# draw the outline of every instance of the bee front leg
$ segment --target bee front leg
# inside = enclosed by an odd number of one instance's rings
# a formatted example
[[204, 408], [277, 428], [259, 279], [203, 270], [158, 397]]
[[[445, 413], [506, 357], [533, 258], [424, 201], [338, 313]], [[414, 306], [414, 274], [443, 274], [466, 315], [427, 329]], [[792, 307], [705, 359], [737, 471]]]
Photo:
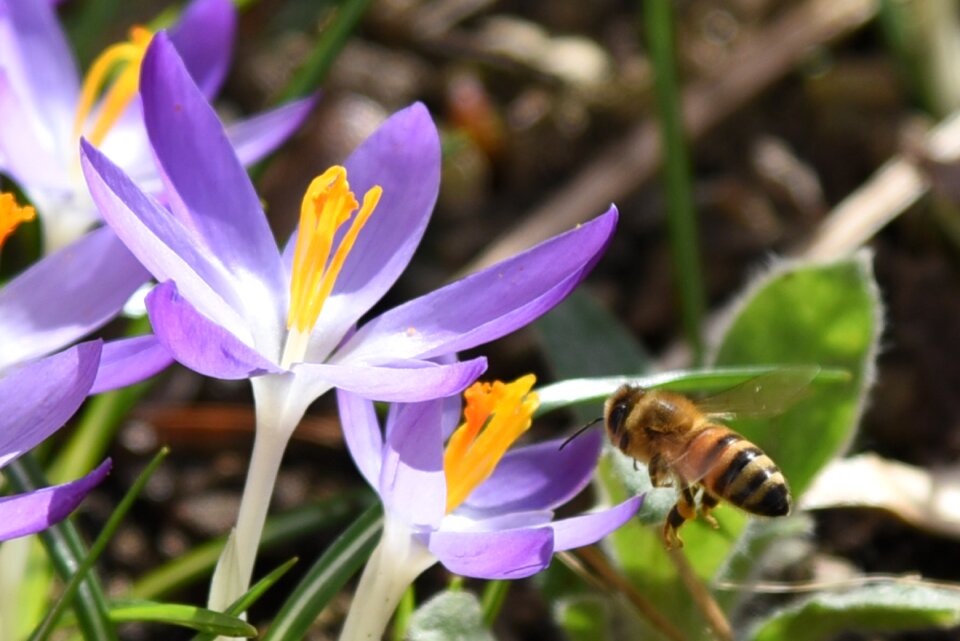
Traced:
[[683, 486], [681, 490], [679, 499], [668, 514], [663, 530], [663, 536], [665, 545], [667, 549], [679, 548], [683, 546], [683, 542], [679, 535], [679, 529], [686, 521], [696, 517], [696, 507], [694, 494], [692, 489], [687, 486]]
[[649, 474], [653, 487], [664, 487], [670, 485], [672, 479], [669, 468], [663, 458], [659, 454], [652, 457], [648, 465]]

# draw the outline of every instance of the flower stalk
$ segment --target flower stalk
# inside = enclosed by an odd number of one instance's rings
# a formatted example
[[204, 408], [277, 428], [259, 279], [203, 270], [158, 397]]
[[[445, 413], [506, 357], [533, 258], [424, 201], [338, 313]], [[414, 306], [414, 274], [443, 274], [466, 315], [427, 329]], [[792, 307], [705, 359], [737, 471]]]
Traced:
[[406, 590], [421, 573], [437, 561], [427, 548], [416, 540], [410, 527], [394, 519], [385, 519], [382, 538], [372, 554], [362, 574], [349, 612], [340, 636], [340, 641], [368, 641], [381, 639], [391, 618]]

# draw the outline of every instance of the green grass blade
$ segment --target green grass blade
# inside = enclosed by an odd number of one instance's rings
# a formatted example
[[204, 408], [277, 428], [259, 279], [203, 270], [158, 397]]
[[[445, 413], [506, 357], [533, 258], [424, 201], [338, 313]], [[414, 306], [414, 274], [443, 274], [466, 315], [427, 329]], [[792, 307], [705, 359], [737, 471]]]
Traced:
[[481, 599], [481, 608], [483, 616], [483, 622], [488, 628], [493, 626], [505, 601], [511, 585], [510, 581], [500, 580], [487, 581]]
[[[110, 641], [118, 638], [108, 615], [108, 606], [102, 589], [94, 574], [87, 572], [76, 591], [76, 597], [73, 601], [73, 608], [76, 614], [78, 625], [85, 639], [92, 641]], [[57, 574], [66, 581], [77, 574], [87, 553], [82, 538], [68, 519], [37, 534]], [[50, 486], [30, 453], [27, 453], [5, 467], [3, 472], [11, 487], [18, 492], [33, 491]]]
[[680, 90], [675, 61], [673, 13], [674, 3], [664, 0], [642, 2], [646, 41], [654, 70], [654, 85], [661, 133], [664, 177], [668, 207], [667, 215], [669, 238], [680, 301], [684, 331], [693, 352], [695, 363], [702, 364], [704, 350], [701, 328], [705, 305], [695, 211], [693, 202], [688, 152], [683, 128]]
[[47, 616], [30, 637], [31, 641], [40, 641], [49, 638], [61, 615], [73, 598], [85, 577], [116, 532], [122, 520], [133, 504], [152, 474], [166, 457], [169, 450], [163, 447], [154, 457], [118, 504], [74, 574], [70, 578], [60, 598], [51, 609]]
[[407, 632], [410, 619], [416, 609], [416, 596], [415, 587], [412, 583], [406, 589], [394, 613], [391, 634], [392, 641], [404, 641], [407, 637]]
[[207, 633], [213, 638], [217, 635], [236, 637], [254, 637], [258, 633], [255, 627], [231, 614], [216, 612], [192, 605], [172, 603], [162, 603], [139, 600], [120, 600], [110, 604], [110, 618], [116, 623], [139, 622], [168, 624]]
[[379, 503], [367, 510], [332, 544], [313, 566], [285, 603], [264, 637], [264, 641], [297, 641], [303, 639], [313, 622], [329, 601], [359, 569], [369, 556], [377, 543], [382, 526], [382, 509]]
[[[238, 616], [246, 611], [298, 562], [298, 558], [292, 558], [258, 581], [242, 596], [228, 607], [224, 614], [232, 616]], [[216, 632], [212, 630], [210, 634], [199, 635], [192, 641], [212, 641], [216, 636]]]
[[334, 16], [318, 40], [311, 54], [286, 87], [281, 97], [281, 101], [307, 96], [318, 89], [325, 79], [333, 63], [369, 6], [372, 0], [344, 0], [338, 7]]

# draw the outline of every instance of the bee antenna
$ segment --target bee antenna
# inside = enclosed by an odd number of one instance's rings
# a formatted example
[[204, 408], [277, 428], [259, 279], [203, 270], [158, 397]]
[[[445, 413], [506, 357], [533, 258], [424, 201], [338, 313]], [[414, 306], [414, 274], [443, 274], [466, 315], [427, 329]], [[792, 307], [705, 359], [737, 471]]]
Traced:
[[599, 417], [589, 422], [580, 428], [573, 434], [569, 437], [560, 445], [559, 450], [563, 450], [569, 443], [579, 436], [588, 429], [595, 425], [603, 420], [603, 417]]

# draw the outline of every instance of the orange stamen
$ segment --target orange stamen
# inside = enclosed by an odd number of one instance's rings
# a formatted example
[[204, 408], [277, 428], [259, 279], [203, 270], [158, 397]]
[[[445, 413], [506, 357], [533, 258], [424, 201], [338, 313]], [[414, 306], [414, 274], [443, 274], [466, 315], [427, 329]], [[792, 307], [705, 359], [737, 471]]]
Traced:
[[0, 248], [4, 244], [6, 240], [21, 223], [34, 220], [36, 215], [34, 207], [30, 206], [18, 206], [12, 193], [0, 193]]
[[95, 145], [99, 145], [116, 122], [138, 91], [140, 67], [147, 48], [153, 36], [152, 32], [143, 27], [133, 27], [130, 31], [130, 40], [110, 46], [95, 60], [84, 80], [74, 124], [74, 134], [78, 139], [84, 132], [84, 125], [91, 114], [95, 102], [110, 80], [110, 74], [119, 67], [119, 71], [113, 79], [113, 83], [103, 97], [98, 114], [89, 133], [88, 140]]
[[[342, 268], [362, 229], [372, 214], [382, 194], [380, 186], [373, 186], [364, 196], [362, 207], [357, 201], [347, 181], [346, 170], [339, 166], [334, 166], [314, 179], [304, 195], [292, 270], [287, 328], [302, 333], [309, 333], [315, 324]], [[335, 250], [333, 246], [337, 230], [353, 216], [353, 220]]]
[[535, 383], [535, 376], [528, 374], [511, 383], [496, 381], [492, 383], [476, 383], [464, 392], [466, 403], [463, 422], [449, 439], [444, 456], [444, 468], [447, 484], [447, 499], [446, 512], [450, 513], [466, 500], [472, 491], [490, 476], [511, 445], [530, 427], [533, 414], [539, 406], [538, 394], [530, 391]]

